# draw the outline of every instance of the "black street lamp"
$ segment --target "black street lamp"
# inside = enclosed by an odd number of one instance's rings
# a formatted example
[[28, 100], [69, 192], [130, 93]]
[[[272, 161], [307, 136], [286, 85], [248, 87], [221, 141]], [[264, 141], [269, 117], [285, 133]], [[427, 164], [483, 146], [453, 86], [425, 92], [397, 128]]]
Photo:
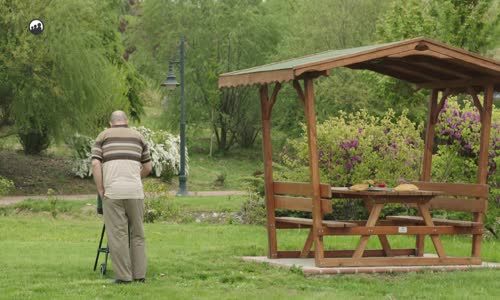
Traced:
[[179, 190], [177, 194], [179, 196], [187, 196], [187, 179], [185, 169], [185, 102], [185, 93], [184, 88], [185, 84], [184, 77], [184, 37], [182, 37], [180, 44], [180, 61], [170, 61], [168, 74], [166, 79], [161, 85], [166, 87], [170, 90], [174, 90], [179, 84], [176, 79], [175, 75], [173, 71], [173, 64], [180, 63], [180, 74], [181, 80], [180, 84], [181, 88], [181, 99], [180, 103], [181, 105], [180, 128], [180, 161], [179, 184]]

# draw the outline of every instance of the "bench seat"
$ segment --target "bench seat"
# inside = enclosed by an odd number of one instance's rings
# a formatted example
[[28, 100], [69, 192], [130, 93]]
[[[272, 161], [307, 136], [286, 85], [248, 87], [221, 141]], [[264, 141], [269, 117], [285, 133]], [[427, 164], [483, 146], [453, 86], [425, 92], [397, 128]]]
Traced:
[[[313, 221], [314, 220], [305, 218], [287, 217], [276, 217], [276, 222], [287, 223], [305, 225], [311, 226], [313, 225]], [[356, 223], [344, 222], [327, 220], [323, 220], [322, 223], [323, 226], [331, 228], [337, 228], [354, 227], [358, 225]]]
[[[441, 219], [437, 219], [433, 218], [432, 221], [433, 219], [434, 224], [439, 226], [441, 225], [445, 225], [461, 227], [475, 227], [482, 226], [482, 223], [478, 222], [467, 221], [455, 220]], [[422, 217], [418, 216], [387, 216], [386, 219], [396, 221], [403, 221], [413, 223], [423, 224], [425, 223]]]

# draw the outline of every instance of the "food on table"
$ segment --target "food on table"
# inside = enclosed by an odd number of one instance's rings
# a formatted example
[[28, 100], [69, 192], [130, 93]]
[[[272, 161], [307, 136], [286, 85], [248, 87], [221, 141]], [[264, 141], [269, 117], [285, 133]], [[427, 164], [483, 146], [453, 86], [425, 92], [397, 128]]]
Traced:
[[419, 189], [416, 185], [412, 184], [401, 184], [394, 188], [394, 191], [415, 191]]
[[364, 183], [360, 184], [356, 184], [350, 187], [350, 190], [357, 191], [364, 191], [368, 189], [369, 188], [369, 184], [367, 183]]

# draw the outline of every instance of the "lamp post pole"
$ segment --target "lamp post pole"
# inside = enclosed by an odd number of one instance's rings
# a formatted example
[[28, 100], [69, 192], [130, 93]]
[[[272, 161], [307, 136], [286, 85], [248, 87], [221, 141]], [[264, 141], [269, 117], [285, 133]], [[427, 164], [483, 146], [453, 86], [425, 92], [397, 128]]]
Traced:
[[183, 196], [187, 195], [187, 188], [186, 184], [187, 180], [185, 169], [185, 124], [185, 85], [184, 70], [185, 72], [184, 42], [185, 38], [182, 35], [180, 46], [180, 72], [181, 80], [180, 84], [181, 88], [181, 97], [180, 102], [181, 106], [180, 125], [180, 162], [179, 185], [179, 190], [177, 194]]

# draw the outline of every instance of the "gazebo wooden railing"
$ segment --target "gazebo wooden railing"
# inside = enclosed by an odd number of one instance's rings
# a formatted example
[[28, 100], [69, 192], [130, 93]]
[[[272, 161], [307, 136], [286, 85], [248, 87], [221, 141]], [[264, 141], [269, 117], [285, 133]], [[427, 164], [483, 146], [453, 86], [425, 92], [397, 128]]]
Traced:
[[[300, 58], [223, 74], [219, 78], [219, 88], [235, 88], [240, 86], [259, 85], [260, 89], [267, 217], [268, 258], [303, 257], [314, 257], [316, 266], [436, 265], [445, 264], [480, 264], [484, 217], [487, 209], [488, 188], [487, 184], [488, 150], [492, 113], [493, 93], [500, 90], [500, 62], [490, 59], [426, 38], [417, 38], [398, 42], [348, 49], [329, 51]], [[430, 89], [429, 112], [426, 132], [422, 174], [419, 184], [421, 191], [415, 192], [358, 193], [321, 184], [320, 179], [313, 80], [320, 76], [328, 76], [330, 70], [339, 67], [368, 70], [397, 78], [414, 84], [419, 88]], [[480, 113], [481, 129], [477, 179], [477, 184], [441, 183], [431, 183], [432, 152], [436, 121], [447, 97], [459, 93], [469, 94]], [[304, 108], [306, 119], [309, 153], [310, 183], [286, 183], [273, 181], [271, 137], [271, 114], [281, 87], [284, 82], [291, 82]], [[332, 210], [327, 199], [331, 197], [338, 198], [361, 198], [370, 212], [369, 220], [349, 221], [323, 221], [323, 215]], [[294, 251], [278, 251], [276, 230], [293, 228], [311, 228], [302, 250]], [[470, 257], [448, 257], [440, 239], [441, 234], [464, 234], [472, 236], [472, 249]], [[325, 251], [322, 238], [329, 235], [360, 235], [360, 240], [354, 250], [335, 250]], [[392, 216], [384, 220], [378, 220], [385, 203], [404, 203], [418, 207], [421, 217]], [[433, 208], [464, 211], [474, 214], [471, 222], [433, 219], [428, 211]], [[404, 249], [392, 249], [386, 235], [416, 235], [416, 248]], [[296, 218], [276, 218], [275, 209], [292, 209], [312, 212], [312, 219]], [[425, 236], [430, 236], [438, 257], [423, 257], [423, 242]], [[364, 250], [371, 235], [377, 235], [382, 246], [381, 250]], [[274, 84], [271, 95], [268, 87]], [[483, 93], [483, 102], [478, 96]], [[314, 246], [314, 252], [309, 251]]]

